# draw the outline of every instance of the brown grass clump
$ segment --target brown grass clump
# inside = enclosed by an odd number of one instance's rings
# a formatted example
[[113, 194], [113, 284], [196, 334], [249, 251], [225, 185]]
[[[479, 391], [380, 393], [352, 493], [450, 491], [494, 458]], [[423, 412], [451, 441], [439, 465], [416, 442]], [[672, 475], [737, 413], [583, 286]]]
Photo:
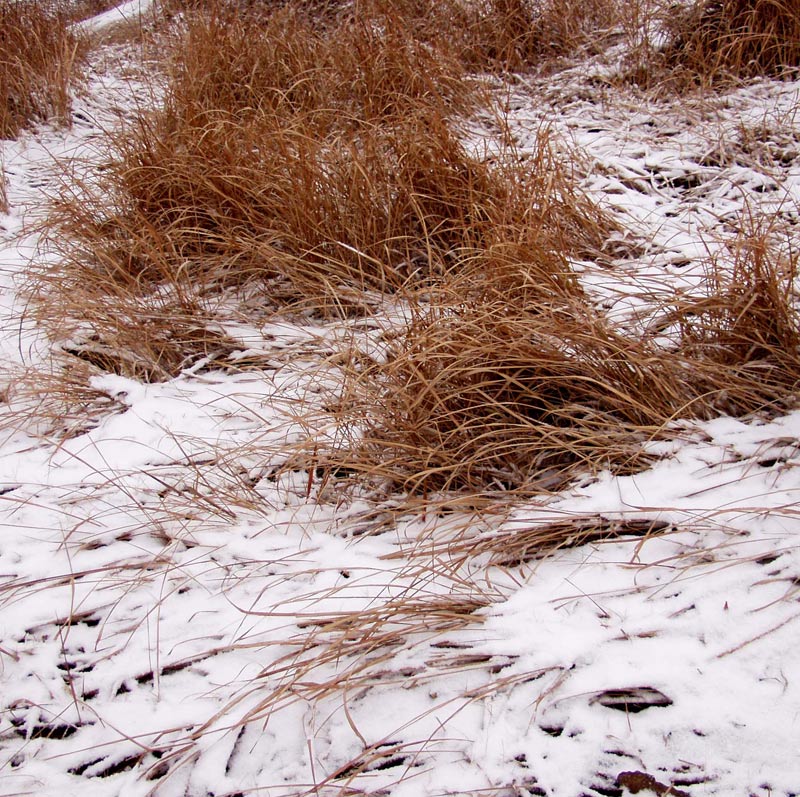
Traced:
[[328, 132], [332, 126], [345, 130], [359, 123], [382, 123], [428, 103], [458, 112], [467, 106], [471, 87], [460, 64], [445, 51], [417, 38], [408, 20], [391, 10], [340, 15], [323, 25], [313, 11], [293, 2], [268, 13], [262, 10], [236, 11], [222, 5], [191, 15], [174, 55], [170, 95], [174, 109], [187, 114], [186, 122], [199, 127], [204, 112], [227, 111], [248, 117], [269, 110], [288, 116], [302, 114], [322, 132]]
[[795, 391], [800, 380], [800, 320], [794, 298], [793, 281], [798, 269], [798, 253], [782, 247], [771, 224], [752, 221], [729, 244], [731, 263], [723, 262], [718, 258], [711, 260], [708, 271], [709, 296], [698, 301], [688, 301], [677, 308], [676, 315], [680, 325], [682, 350], [692, 359], [721, 368], [737, 379], [749, 382], [750, 390], [743, 403], [732, 394], [730, 411], [748, 411], [756, 402], [769, 403]]
[[344, 456], [355, 469], [413, 495], [450, 491], [489, 493], [501, 490], [541, 491], [561, 488], [573, 476], [603, 468], [627, 470], [648, 461], [642, 443], [668, 433], [673, 421], [709, 418], [722, 413], [741, 415], [791, 403], [800, 379], [800, 327], [790, 284], [797, 267], [797, 255], [783, 255], [770, 227], [757, 227], [731, 243], [732, 263], [711, 262], [705, 297], [684, 300], [660, 316], [652, 331], [673, 330], [670, 344], [656, 343], [655, 335], [633, 338], [614, 329], [571, 279], [568, 267], [559, 273], [546, 249], [530, 250], [527, 262], [515, 251], [513, 258], [451, 274], [442, 290], [416, 307], [413, 319], [380, 360], [352, 375], [348, 399], [358, 432]]
[[704, 79], [727, 74], [742, 77], [764, 74], [777, 74], [800, 67], [800, 7], [795, 0], [703, 0], [694, 4], [687, 13], [673, 18], [670, 25], [672, 40], [665, 51], [671, 65], [684, 68]]
[[412, 29], [415, 37], [440, 53], [448, 53], [458, 59], [469, 71], [521, 72], [546, 68], [580, 54], [597, 51], [629, 12], [628, 3], [620, 5], [616, 0], [479, 0], [464, 3], [459, 0], [362, 0], [354, 5], [357, 14], [369, 9], [368, 14], [378, 18], [402, 19], [405, 26]]
[[65, 122], [69, 119], [70, 105], [70, 84], [83, 51], [83, 45], [79, 36], [68, 27], [66, 16], [45, 3], [34, 0], [0, 0], [0, 137], [14, 138], [24, 126], [35, 121], [53, 120]]
[[[289, 302], [340, 313], [344, 288], [396, 290], [416, 271], [429, 275], [444, 268], [442, 261], [469, 217], [485, 225], [510, 192], [480, 159], [468, 155], [446, 117], [464, 106], [469, 88], [460, 82], [461, 69], [408, 38], [402, 28], [377, 31], [370, 20], [347, 20], [328, 30], [298, 6], [286, 6], [270, 14], [240, 12], [218, 7], [192, 13], [176, 46], [164, 109], [141, 115], [128, 129], [112, 136], [113, 160], [93, 185], [71, 183], [57, 203], [50, 223], [66, 264], [49, 272], [40, 286], [48, 316], [59, 305], [67, 318], [80, 307], [76, 321], [62, 331], [82, 329], [103, 346], [128, 347], [125, 370], [161, 379], [206, 352], [205, 335], [194, 334], [209, 319], [197, 297], [254, 283], [269, 287], [266, 304]], [[191, 334], [157, 330], [170, 318], [189, 318], [199, 312]], [[198, 345], [201, 351], [180, 351]]]
[[[560, 252], [597, 253], [612, 225], [578, 190], [544, 133], [537, 152], [524, 159], [512, 150], [490, 161], [469, 153], [443, 118], [426, 110], [385, 127], [366, 125], [355, 139], [343, 135], [315, 137], [303, 125], [304, 115], [289, 121], [269, 112], [246, 126], [222, 113], [212, 122], [210, 112], [201, 135], [179, 128], [173, 133], [146, 119], [119, 138], [118, 149], [124, 156], [104, 173], [113, 193], [66, 193], [53, 220], [68, 263], [48, 275], [49, 290], [86, 309], [78, 317], [91, 319], [94, 335], [122, 343], [121, 327], [131, 325], [123, 340], [137, 348], [154, 337], [136, 330], [151, 317], [153, 329], [164, 323], [163, 296], [173, 296], [190, 303], [226, 288], [258, 285], [267, 289], [266, 302], [295, 304], [326, 313], [350, 312], [344, 294], [429, 286], [452, 270], [468, 269], [474, 274], [504, 273], [514, 262], [535, 263], [553, 285], [576, 285]], [[162, 374], [166, 362], [182, 367], [187, 356], [159, 351], [151, 373]], [[170, 346], [192, 341], [169, 332]], [[157, 353], [148, 343], [144, 360]], [[472, 291], [480, 291], [481, 280], [476, 277]]]
[[504, 71], [522, 71], [544, 67], [566, 57], [574, 58], [576, 54], [596, 51], [620, 21], [620, 10], [614, 0], [549, 0], [480, 0], [467, 6], [462, 47], [462, 55], [472, 67]]
[[[539, 490], [555, 489], [578, 471], [635, 461], [642, 441], [687, 402], [679, 361], [666, 363], [656, 350], [616, 333], [577, 291], [566, 291], [533, 267], [508, 265], [504, 280], [483, 285], [479, 295], [467, 299], [476, 286], [459, 278], [450, 287], [452, 298], [422, 310], [385, 360], [355, 378], [365, 397], [363, 405], [365, 432], [355, 444], [355, 461], [363, 460], [366, 472], [410, 493], [455, 490], [481, 492], [521, 488]], [[518, 290], [509, 294], [507, 282], [517, 282]]]

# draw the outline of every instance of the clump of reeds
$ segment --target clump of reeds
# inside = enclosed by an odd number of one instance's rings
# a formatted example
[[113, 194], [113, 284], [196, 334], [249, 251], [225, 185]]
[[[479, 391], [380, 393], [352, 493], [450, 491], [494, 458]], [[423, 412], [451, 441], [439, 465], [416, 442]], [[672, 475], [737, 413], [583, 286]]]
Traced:
[[765, 404], [791, 395], [800, 381], [800, 320], [794, 294], [794, 281], [798, 266], [798, 253], [783, 245], [772, 223], [750, 219], [729, 243], [727, 257], [717, 256], [708, 265], [707, 296], [699, 300], [687, 300], [676, 308], [682, 349], [692, 359], [727, 372], [734, 381], [740, 380], [750, 385], [740, 398], [734, 390], [728, 399], [730, 411], [748, 411], [757, 403]]
[[686, 13], [671, 16], [668, 26], [671, 40], [665, 51], [670, 64], [687, 70], [705, 80], [725, 75], [744, 77], [762, 74], [778, 74], [800, 67], [800, 6], [793, 0], [701, 0], [690, 7]]
[[480, 0], [466, 5], [463, 40], [461, 46], [463, 56], [471, 66], [496, 71], [522, 71], [545, 67], [568, 56], [574, 58], [576, 54], [595, 51], [616, 27], [620, 19], [618, 6], [614, 0], [590, 0], [583, 2], [572, 0]]
[[0, 137], [8, 138], [15, 137], [24, 126], [35, 121], [51, 120], [66, 122], [69, 118], [70, 106], [70, 85], [84, 47], [79, 35], [69, 28], [67, 16], [51, 5], [37, 0], [0, 0]]
[[402, 31], [368, 37], [370, 21], [350, 22], [324, 33], [316, 21], [296, 6], [287, 6], [265, 16], [218, 8], [193, 13], [175, 47], [164, 109], [140, 114], [130, 127], [111, 136], [114, 156], [99, 182], [67, 185], [50, 220], [66, 263], [48, 272], [40, 286], [49, 299], [41, 306], [49, 316], [59, 306], [67, 317], [81, 306], [74, 327], [123, 352], [125, 362], [137, 361], [135, 372], [155, 378], [174, 373], [199, 353], [206, 356], [205, 336], [195, 334], [204, 322], [186, 323], [196, 331], [185, 335], [172, 330], [173, 318], [209, 317], [196, 301], [200, 294], [258, 282], [267, 292], [266, 305], [285, 300], [323, 309], [338, 306], [340, 287], [397, 289], [425, 259], [424, 269], [438, 269], [451, 214], [464, 216], [474, 195], [492, 193], [482, 164], [467, 154], [444, 117], [467, 93], [444, 62], [440, 72], [427, 68], [427, 51], [402, 38]]
[[670, 433], [672, 422], [710, 418], [720, 413], [741, 415], [790, 404], [800, 379], [800, 327], [791, 284], [797, 265], [796, 257], [785, 255], [769, 229], [756, 228], [738, 236], [731, 244], [732, 262], [711, 261], [704, 295], [684, 300], [661, 314], [654, 327], [673, 330], [670, 344], [656, 343], [654, 336], [632, 337], [615, 329], [563, 270], [558, 277], [547, 249], [529, 250], [527, 263], [516, 250], [510, 261], [453, 273], [440, 292], [416, 307], [412, 320], [389, 348], [386, 357], [351, 374], [352, 386], [346, 393], [357, 433], [345, 455], [351, 466], [400, 490], [418, 494], [458, 490], [481, 493], [503, 490], [537, 491], [561, 488], [571, 477], [605, 468], [628, 470], [647, 461], [642, 442]]
[[601, 48], [629, 11], [615, 0], [482, 0], [464, 3], [459, 0], [363, 0], [353, 6], [358, 14], [369, 8], [371, 14], [391, 18], [402, 17], [406, 26], [411, 26], [416, 37], [439, 52], [448, 52], [460, 60], [469, 70], [496, 72], [521, 72], [548, 68], [555, 64]]

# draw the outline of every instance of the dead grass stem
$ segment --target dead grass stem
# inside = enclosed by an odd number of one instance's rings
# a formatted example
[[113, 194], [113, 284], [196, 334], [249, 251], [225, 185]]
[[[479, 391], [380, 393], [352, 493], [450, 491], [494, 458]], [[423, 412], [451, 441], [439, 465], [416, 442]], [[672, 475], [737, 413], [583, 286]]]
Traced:
[[10, 208], [7, 190], [7, 178], [5, 173], [4, 164], [0, 158], [0, 213], [8, 213]]

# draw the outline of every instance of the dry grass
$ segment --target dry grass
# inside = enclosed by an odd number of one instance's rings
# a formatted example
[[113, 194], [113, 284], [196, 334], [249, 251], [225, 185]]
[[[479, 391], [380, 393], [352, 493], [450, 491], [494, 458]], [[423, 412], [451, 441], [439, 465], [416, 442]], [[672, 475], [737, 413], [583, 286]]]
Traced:
[[500, 152], [481, 156], [465, 148], [457, 119], [476, 102], [475, 88], [463, 84], [463, 61], [431, 34], [432, 7], [424, 2], [399, 4], [374, 1], [317, 14], [290, 4], [271, 11], [241, 12], [222, 7], [192, 14], [176, 43], [165, 107], [140, 119], [113, 139], [117, 156], [104, 173], [104, 188], [69, 188], [52, 222], [65, 246], [65, 263], [45, 277], [46, 314], [61, 310], [71, 350], [99, 367], [152, 380], [168, 378], [203, 357], [211, 361], [234, 345], [213, 327], [215, 297], [223, 291], [258, 288], [266, 305], [300, 307], [331, 315], [365, 311], [365, 292], [401, 293], [413, 317], [380, 363], [358, 358], [340, 404], [344, 426], [362, 430], [336, 463], [409, 493], [556, 489], [578, 473], [608, 467], [627, 469], [641, 464], [643, 442], [662, 433], [675, 419], [707, 417], [717, 411], [751, 412], [782, 398], [795, 383], [797, 332], [783, 267], [773, 261], [769, 236], [746, 236], [734, 245], [736, 266], [729, 280], [716, 266], [710, 273], [708, 297], [666, 310], [657, 326], [678, 326], [678, 340], [666, 351], [651, 337], [636, 340], [614, 328], [583, 293], [569, 257], [596, 258], [614, 226], [583, 194], [544, 130], [534, 151], [518, 153], [500, 121]]
[[545, 0], [539, 3], [532, 0], [481, 0], [467, 6], [463, 40], [461, 45], [462, 57], [473, 67], [498, 71], [523, 71], [550, 67], [555, 63], [600, 50], [620, 23], [621, 15], [628, 12], [612, 0]]
[[36, 368], [6, 373], [10, 385], [2, 392], [3, 402], [7, 404], [0, 426], [5, 431], [14, 428], [23, 430], [29, 434], [33, 432], [49, 440], [62, 441], [82, 435], [98, 426], [104, 416], [125, 410], [124, 405], [104, 392], [92, 386], [90, 379], [99, 372], [85, 361], [70, 358], [54, 362], [51, 370]]
[[411, 27], [416, 37], [440, 53], [446, 52], [455, 57], [469, 70], [502, 73], [549, 69], [558, 64], [573, 61], [578, 57], [602, 48], [629, 12], [627, 3], [620, 4], [615, 0], [479, 0], [465, 3], [455, 0], [436, 2], [429, 0], [362, 0], [354, 6], [361, 14], [366, 8], [373, 16], [404, 19], [404, 24]]
[[[631, 465], [639, 453], [641, 442], [687, 404], [679, 362], [666, 362], [654, 348], [620, 335], [580, 296], [553, 289], [553, 282], [522, 267], [509, 267], [502, 280], [485, 285], [469, 299], [476, 286], [454, 281], [450, 300], [438, 299], [434, 306], [419, 309], [419, 314], [384, 362], [356, 375], [353, 391], [361, 400], [363, 436], [354, 443], [355, 461], [362, 462], [370, 476], [388, 480], [394, 487], [410, 493], [450, 491], [547, 490], [558, 488], [575, 473], [622, 463]], [[518, 290], [509, 294], [507, 284], [517, 281]]]
[[412, 495], [457, 491], [477, 494], [513, 490], [538, 492], [561, 488], [569, 478], [604, 468], [628, 470], [648, 461], [641, 443], [668, 433], [675, 420], [709, 418], [721, 412], [742, 415], [791, 402], [800, 377], [800, 330], [790, 282], [798, 264], [796, 255], [786, 254], [769, 227], [743, 231], [730, 244], [732, 263], [713, 260], [709, 266], [705, 297], [681, 301], [661, 314], [652, 331], [674, 331], [669, 345], [650, 336], [635, 339], [616, 330], [569, 279], [568, 272], [542, 271], [516, 256], [507, 262], [451, 274], [440, 292], [416, 306], [413, 319], [390, 347], [384, 359], [353, 371], [344, 403], [351, 427], [359, 429], [343, 457], [350, 467]]
[[304, 123], [326, 132], [332, 126], [347, 129], [351, 124], [384, 122], [429, 102], [435, 107], [462, 111], [469, 100], [470, 87], [462, 66], [445, 50], [418, 38], [412, 21], [391, 6], [375, 9], [364, 6], [351, 13], [341, 12], [324, 24], [312, 8], [292, 2], [268, 13], [259, 8], [239, 12], [223, 5], [190, 16], [174, 54], [171, 96], [175, 107], [190, 116], [186, 121], [198, 123], [191, 115], [216, 110], [249, 115], [271, 110], [284, 115], [308, 114]]
[[[167, 379], [202, 359], [212, 366], [238, 347], [216, 322], [217, 310], [233, 295], [260, 296], [264, 307], [341, 314], [365, 310], [367, 292], [386, 292], [409, 312], [408, 327], [392, 330], [379, 360], [354, 351], [334, 416], [344, 431], [359, 430], [342, 450], [322, 453], [318, 435], [310, 442], [316, 460], [296, 458], [307, 502], [337, 471], [408, 494], [393, 505], [428, 509], [430, 494], [448, 493], [494, 501], [560, 489], [571, 479], [604, 468], [629, 471], [646, 463], [645, 442], [670, 432], [672, 421], [759, 410], [790, 395], [798, 383], [800, 336], [790, 290], [798, 259], [782, 252], [773, 229], [753, 224], [730, 243], [730, 256], [709, 262], [706, 296], [664, 307], [650, 334], [636, 339], [613, 326], [583, 290], [571, 258], [597, 259], [614, 225], [585, 195], [545, 129], [533, 151], [518, 152], [501, 128], [499, 152], [476, 153], [463, 144], [460, 118], [477, 102], [463, 68], [522, 69], [582, 46], [602, 3], [545, 2], [554, 31], [547, 35], [529, 7], [497, 2], [481, 7], [480, 24], [496, 23], [470, 51], [440, 44], [429, 28], [431, 9], [419, 0], [412, 12], [387, 3], [360, 17], [341, 7], [314, 14], [289, 6], [247, 17], [221, 8], [189, 16], [177, 47], [164, 109], [144, 115], [112, 139], [116, 158], [103, 170], [103, 184], [67, 185], [50, 222], [66, 259], [39, 280], [39, 311], [77, 364], [46, 385], [52, 436], [85, 433], [99, 416], [120, 407], [103, 392], [85, 388], [90, 375], [101, 369], [148, 381]], [[196, 761], [196, 745], [225, 728], [259, 724], [298, 700], [317, 706], [363, 689], [417, 685], [463, 668], [485, 667], [485, 683], [457, 698], [473, 700], [533, 675], [502, 672], [509, 662], [448, 640], [480, 625], [483, 614], [499, 598], [483, 567], [513, 568], [561, 547], [628, 535], [645, 539], [672, 528], [654, 519], [618, 520], [589, 515], [538, 523], [499, 523], [483, 535], [470, 523], [440, 535], [441, 527], [397, 550], [403, 565], [388, 572], [384, 597], [366, 603], [363, 583], [303, 595], [301, 608], [282, 604], [269, 612], [288, 619], [280, 655], [205, 723], [186, 731], [151, 769], [154, 778]], [[163, 485], [158, 506], [186, 523], [213, 514], [233, 519], [240, 489], [254, 505], [259, 500], [247, 464], [257, 457], [241, 447], [226, 451], [215, 441], [207, 459], [180, 463], [185, 481], [151, 466], [148, 476]], [[308, 789], [308, 795], [332, 786], [338, 794], [403, 751], [405, 745], [362, 742], [363, 752]], [[434, 652], [417, 667], [403, 668], [399, 652], [428, 645]], [[315, 602], [355, 597], [361, 610], [327, 612]], [[269, 644], [246, 634], [228, 650]], [[451, 579], [446, 593], [421, 587]], [[203, 655], [167, 665], [175, 672]], [[319, 373], [347, 358], [336, 353]]]
[[53, 120], [64, 123], [68, 121], [70, 110], [70, 87], [83, 51], [83, 44], [79, 36], [68, 28], [66, 15], [37, 0], [1, 0], [0, 5], [0, 131], [0, 137], [15, 137], [24, 126], [35, 121]]
[[800, 8], [794, 0], [702, 0], [691, 7], [686, 14], [671, 17], [670, 31], [672, 39], [665, 52], [671, 65], [686, 69], [705, 80], [725, 75], [744, 77], [763, 74], [778, 74], [800, 67]]
[[683, 350], [693, 359], [717, 366], [734, 377], [750, 383], [750, 394], [740, 407], [732, 392], [730, 411], [749, 411], [755, 402], [766, 404], [792, 394], [800, 381], [800, 320], [794, 297], [793, 282], [798, 269], [798, 253], [783, 241], [772, 221], [750, 217], [728, 244], [728, 258], [715, 257], [708, 265], [708, 297], [699, 301], [687, 301], [677, 308]]
[[[292, 4], [267, 15], [218, 8], [191, 16], [177, 43], [164, 110], [141, 115], [129, 128], [113, 136], [114, 160], [103, 172], [102, 187], [71, 184], [58, 202], [51, 222], [66, 263], [45, 276], [46, 314], [60, 306], [63, 317], [77, 317], [98, 343], [127, 353], [116, 358], [140, 364], [123, 370], [162, 379], [198, 356], [207, 356], [206, 335], [196, 336], [208, 317], [200, 297], [257, 283], [272, 306], [291, 304], [334, 315], [365, 310], [341, 296], [430, 285], [449, 271], [521, 260], [541, 262], [561, 280], [566, 270], [561, 252], [597, 253], [612, 225], [577, 189], [564, 159], [557, 158], [545, 132], [537, 152], [523, 157], [510, 146], [491, 158], [465, 148], [457, 119], [476, 103], [477, 87], [468, 81], [457, 59], [414, 37], [414, 21], [399, 17], [397, 9], [380, 8], [373, 17], [343, 14], [325, 22]], [[167, 318], [185, 318], [192, 334], [159, 332]]]

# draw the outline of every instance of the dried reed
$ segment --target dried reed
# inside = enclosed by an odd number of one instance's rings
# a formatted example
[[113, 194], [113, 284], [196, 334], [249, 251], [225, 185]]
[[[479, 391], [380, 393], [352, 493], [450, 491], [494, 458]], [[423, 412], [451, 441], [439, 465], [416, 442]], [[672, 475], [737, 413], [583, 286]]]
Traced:
[[528, 0], [482, 0], [467, 6], [465, 32], [462, 48], [463, 57], [470, 66], [498, 71], [523, 71], [534, 68], [546, 68], [567, 57], [574, 58], [578, 54], [597, 51], [619, 25], [622, 11], [614, 0], [590, 0], [583, 2], [572, 0], [545, 0], [539, 3]]

